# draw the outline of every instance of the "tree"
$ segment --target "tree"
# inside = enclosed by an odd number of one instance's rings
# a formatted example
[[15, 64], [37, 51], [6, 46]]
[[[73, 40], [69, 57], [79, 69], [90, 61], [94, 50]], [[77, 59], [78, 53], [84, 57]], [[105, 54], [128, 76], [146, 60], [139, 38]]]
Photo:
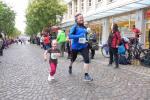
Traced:
[[14, 28], [12, 32], [13, 33], [11, 33], [7, 36], [14, 37], [19, 37], [17, 36], [21, 35], [21, 31], [20, 31], [16, 28]]
[[15, 23], [15, 15], [14, 11], [10, 9], [11, 8], [7, 6], [7, 5], [0, 1], [0, 34], [2, 32], [8, 35], [11, 35], [13, 32], [15, 28], [14, 29]]
[[32, 0], [29, 5], [26, 12], [26, 20], [27, 18], [26, 22], [27, 26], [26, 29], [26, 33], [29, 35], [36, 34], [42, 31], [43, 28], [52, 26], [53, 25], [57, 24], [56, 17], [56, 15], [62, 16], [67, 9], [66, 5], [65, 5], [61, 3], [60, 4], [60, 0]]

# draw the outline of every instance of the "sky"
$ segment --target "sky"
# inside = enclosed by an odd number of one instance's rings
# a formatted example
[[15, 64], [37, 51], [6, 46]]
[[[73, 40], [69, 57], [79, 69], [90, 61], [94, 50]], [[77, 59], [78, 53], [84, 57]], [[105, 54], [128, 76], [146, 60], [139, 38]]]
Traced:
[[25, 22], [26, 21], [25, 16], [25, 11], [27, 7], [28, 3], [29, 0], [0, 0], [3, 1], [5, 3], [14, 10], [16, 14], [16, 18], [15, 21], [16, 21], [15, 25], [18, 29], [19, 30], [23, 33], [24, 33], [26, 25]]

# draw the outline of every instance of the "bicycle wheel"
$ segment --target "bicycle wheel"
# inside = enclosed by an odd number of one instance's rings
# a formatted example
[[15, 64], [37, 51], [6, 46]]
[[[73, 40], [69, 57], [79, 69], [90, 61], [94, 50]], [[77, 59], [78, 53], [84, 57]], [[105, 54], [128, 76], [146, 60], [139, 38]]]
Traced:
[[110, 56], [109, 53], [109, 47], [107, 46], [103, 46], [101, 49], [102, 55], [107, 58], [111, 57]]
[[140, 55], [140, 59], [145, 56], [148, 55], [149, 55], [150, 51], [150, 50], [146, 49], [142, 49], [144, 50], [141, 50]]
[[133, 57], [136, 59], [140, 59], [140, 51], [139, 53], [138, 49], [134, 49], [133, 53]]
[[140, 54], [140, 61], [141, 65], [149, 67], [150, 65], [150, 50], [146, 49], [143, 49]]

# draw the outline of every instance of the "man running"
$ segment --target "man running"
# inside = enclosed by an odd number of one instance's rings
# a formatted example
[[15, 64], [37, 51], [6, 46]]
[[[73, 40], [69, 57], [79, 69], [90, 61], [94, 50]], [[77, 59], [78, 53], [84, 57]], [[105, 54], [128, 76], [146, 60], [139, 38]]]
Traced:
[[69, 74], [72, 74], [72, 65], [75, 60], [76, 60], [77, 56], [78, 53], [80, 52], [83, 57], [84, 61], [84, 68], [85, 72], [84, 79], [86, 81], [91, 81], [93, 80], [88, 73], [89, 73], [89, 62], [90, 64], [89, 57], [89, 51], [87, 41], [87, 30], [85, 26], [84, 25], [84, 20], [83, 15], [79, 13], [79, 15], [78, 13], [75, 17], [75, 24], [76, 25], [72, 26], [71, 30], [70, 28], [69, 39], [72, 39], [72, 47], [71, 45], [72, 53], [71, 60], [69, 68]]

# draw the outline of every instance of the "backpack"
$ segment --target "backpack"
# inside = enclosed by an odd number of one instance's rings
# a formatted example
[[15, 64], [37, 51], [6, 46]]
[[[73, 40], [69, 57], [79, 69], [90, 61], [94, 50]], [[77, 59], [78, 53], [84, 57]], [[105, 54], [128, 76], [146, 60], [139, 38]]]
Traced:
[[118, 53], [121, 54], [125, 54], [126, 50], [124, 44], [121, 44], [118, 48]]
[[127, 59], [125, 55], [119, 55], [119, 64], [121, 64], [126, 65], [131, 63], [127, 60]]

